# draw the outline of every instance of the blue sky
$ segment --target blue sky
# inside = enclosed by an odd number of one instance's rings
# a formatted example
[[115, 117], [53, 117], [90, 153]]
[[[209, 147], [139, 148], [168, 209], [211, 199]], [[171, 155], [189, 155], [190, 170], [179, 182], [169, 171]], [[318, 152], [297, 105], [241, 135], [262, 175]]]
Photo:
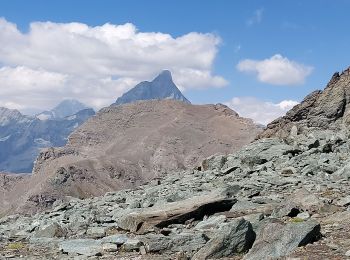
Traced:
[[[38, 1], [26, 1], [13, 0], [0, 2], [0, 15], [9, 23], [14, 23], [23, 35], [30, 32], [30, 24], [38, 21], [42, 22], [65, 23], [77, 22], [93, 27], [109, 23], [114, 25], [133, 24], [139, 32], [158, 32], [171, 35], [174, 39], [193, 32], [209, 33], [221, 41], [215, 45], [215, 57], [204, 70], [210, 69], [210, 73], [224, 79], [226, 83], [217, 82], [217, 86], [211, 87], [209, 82], [207, 87], [183, 87], [186, 96], [194, 103], [227, 103], [243, 115], [253, 117], [257, 122], [260, 115], [251, 110], [267, 110], [283, 101], [301, 101], [303, 97], [313, 90], [323, 88], [335, 71], [341, 71], [350, 65], [349, 53], [347, 49], [350, 44], [350, 37], [346, 30], [349, 20], [350, 0], [327, 1], [323, 0], [297, 1], [233, 1], [227, 0], [215, 1], [193, 0], [162, 1], [158, 0], [142, 1], [86, 1]], [[267, 65], [262, 61], [269, 61], [277, 53], [293, 65], [300, 65], [300, 75], [286, 82], [288, 75], [279, 77], [264, 75], [257, 67]], [[28, 66], [28, 62], [6, 59], [0, 59], [0, 64], [7, 67]], [[50, 106], [48, 102], [40, 102], [40, 96], [36, 95], [31, 98], [43, 107]], [[242, 69], [238, 69], [237, 65], [246, 60], [254, 61]], [[271, 115], [263, 123], [284, 112], [285, 108]], [[19, 100], [8, 102], [0, 100], [4, 104], [11, 104], [15, 107]], [[46, 69], [41, 62], [36, 69]], [[193, 80], [182, 75], [182, 81]], [[115, 79], [120, 75], [110, 75]], [[28, 104], [22, 109], [30, 109]], [[95, 102], [96, 107], [103, 103]], [[236, 102], [229, 102], [235, 97]], [[267, 67], [269, 71], [275, 67]], [[58, 100], [48, 98], [53, 102]], [[135, 81], [143, 76], [139, 75]], [[155, 73], [150, 71], [150, 76]], [[196, 64], [196, 68], [201, 66]]]

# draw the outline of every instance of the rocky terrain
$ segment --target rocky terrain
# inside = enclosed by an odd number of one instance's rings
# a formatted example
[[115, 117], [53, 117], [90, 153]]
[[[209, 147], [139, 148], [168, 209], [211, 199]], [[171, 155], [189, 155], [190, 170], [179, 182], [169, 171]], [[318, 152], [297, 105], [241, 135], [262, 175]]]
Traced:
[[350, 242], [350, 211], [347, 210], [350, 204], [349, 179], [349, 156], [350, 150], [347, 132], [316, 131], [308, 135], [290, 135], [288, 141], [272, 138], [259, 140], [230, 155], [224, 156], [213, 156], [205, 159], [199, 169], [179, 171], [152, 181], [148, 184], [137, 188], [108, 193], [103, 196], [81, 200], [76, 198], [66, 202], [54, 202], [53, 209], [31, 216], [15, 215], [3, 217], [0, 221], [0, 251], [3, 258], [49, 259], [246, 259], [348, 259]]
[[349, 128], [350, 120], [350, 89], [349, 85], [350, 79], [350, 68], [349, 68], [341, 73], [335, 72], [331, 79], [323, 91], [319, 90], [315, 91], [310, 94], [299, 104], [292, 109], [284, 116], [275, 120], [269, 124], [264, 132], [260, 134], [260, 138], [275, 136], [286, 138], [293, 127], [296, 132], [300, 133], [307, 132], [311, 129], [331, 129], [335, 131]]
[[178, 101], [170, 100], [146, 101], [106, 108], [100, 111], [70, 135], [67, 145], [59, 148], [50, 148], [42, 152], [37, 158], [31, 179], [20, 182], [0, 199], [0, 212], [6, 212], [21, 211], [30, 212], [48, 207], [56, 200], [65, 196], [83, 198], [102, 195], [109, 191], [136, 187], [154, 178], [159, 178], [176, 170], [198, 167], [203, 159], [215, 153], [227, 154], [237, 150], [254, 139], [256, 135], [260, 130], [252, 121], [239, 117], [234, 111], [223, 105], [193, 105]]
[[[347, 125], [347, 110], [349, 101], [346, 94], [350, 86], [350, 79], [347, 70], [332, 79], [324, 91], [314, 93], [280, 119], [270, 124], [257, 140], [230, 154], [211, 156], [205, 159], [194, 169], [185, 169], [160, 176], [139, 187], [107, 193], [103, 196], [83, 199], [56, 200], [50, 209], [31, 215], [20, 214], [5, 216], [0, 219], [0, 251], [3, 258], [51, 259], [234, 259], [254, 260], [266, 259], [350, 259], [350, 253], [350, 159], [350, 135]], [[74, 154], [74, 143], [81, 145], [80, 140], [92, 140], [87, 146], [96, 144], [96, 136], [83, 127], [70, 138], [71, 154]], [[336, 109], [337, 98], [343, 96], [341, 110]], [[316, 123], [316, 115], [326, 123]]]
[[5, 171], [15, 173], [31, 173], [35, 159], [38, 155], [40, 150], [51, 146], [63, 146], [67, 141], [68, 135], [76, 128], [94, 114], [93, 109], [84, 109], [62, 118], [58, 117], [59, 111], [63, 111], [63, 109], [70, 109], [70, 105], [63, 103], [55, 109], [57, 117], [51, 119], [49, 118], [42, 120], [37, 117], [23, 115], [18, 111], [5, 108], [0, 108], [0, 171]]
[[120, 97], [116, 101], [113, 105], [118, 105], [135, 102], [135, 101], [148, 100], [160, 100], [167, 99], [178, 100], [186, 103], [190, 103], [173, 82], [171, 72], [167, 70], [163, 70], [152, 82], [144, 81], [138, 84], [133, 88], [129, 91], [125, 93]]

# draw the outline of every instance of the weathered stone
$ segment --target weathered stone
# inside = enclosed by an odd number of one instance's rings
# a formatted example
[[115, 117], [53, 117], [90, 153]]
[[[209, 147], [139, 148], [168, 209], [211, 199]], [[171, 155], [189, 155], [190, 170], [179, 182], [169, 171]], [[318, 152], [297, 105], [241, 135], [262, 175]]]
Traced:
[[296, 217], [300, 219], [305, 220], [310, 218], [310, 214], [306, 211], [304, 212], [299, 213]]
[[199, 260], [211, 258], [217, 259], [218, 258], [232, 256], [232, 255], [246, 252], [252, 245], [255, 239], [255, 233], [253, 232], [251, 224], [247, 221], [243, 219], [239, 219], [228, 223], [223, 224], [219, 230], [217, 231], [217, 235], [208, 241], [208, 243], [193, 256], [192, 260]]
[[37, 237], [44, 237], [48, 238], [59, 237], [64, 237], [66, 234], [67, 233], [65, 229], [61, 227], [58, 223], [54, 222], [49, 224], [48, 224], [41, 227], [35, 232], [34, 236]]
[[76, 239], [74, 240], [68, 240], [64, 241], [59, 244], [59, 248], [62, 252], [70, 254], [77, 254], [87, 256], [92, 256], [101, 255], [103, 251], [102, 245], [100, 241], [91, 239]]
[[167, 236], [156, 234], [149, 234], [144, 236], [140, 238], [145, 245], [148, 252], [159, 253], [163, 253], [167, 251], [173, 252], [177, 252], [181, 251], [186, 252], [190, 254], [194, 251], [196, 251], [205, 245], [208, 240], [206, 236], [199, 232], [194, 233], [184, 232], [179, 234], [175, 234], [171, 236]]
[[346, 196], [346, 197], [341, 198], [337, 203], [339, 206], [346, 207], [350, 205], [350, 196]]
[[309, 243], [316, 241], [320, 236], [320, 225], [316, 222], [312, 220], [301, 222], [291, 222], [286, 224], [279, 220], [275, 219], [269, 219], [266, 224], [262, 227], [257, 236], [256, 240], [251, 249], [244, 258], [246, 260], [272, 259], [286, 256], [299, 246], [303, 246]]
[[96, 239], [104, 237], [106, 234], [106, 228], [102, 227], [90, 227], [87, 231], [86, 233], [88, 237]]
[[161, 228], [171, 224], [183, 223], [187, 220], [192, 219], [201, 219], [206, 215], [210, 215], [219, 212], [228, 211], [237, 200], [232, 198], [227, 199], [219, 196], [215, 193], [211, 193], [211, 194], [195, 197], [185, 200], [166, 204], [159, 207], [153, 207], [130, 213], [120, 218], [118, 222], [118, 226], [123, 229], [133, 232], [143, 233], [150, 228]]
[[220, 224], [225, 222], [226, 220], [226, 216], [222, 215], [218, 215], [220, 216], [215, 216], [209, 217], [209, 218], [198, 223], [195, 227], [195, 229], [210, 229], [217, 228], [219, 225]]
[[140, 240], [136, 239], [128, 239], [123, 245], [123, 247], [122, 247], [124, 251], [129, 252], [135, 251], [139, 251], [140, 246], [144, 245], [143, 244]]
[[118, 252], [119, 249], [117, 244], [107, 243], [106, 243], [102, 245], [102, 248], [104, 252]]
[[117, 235], [113, 235], [107, 236], [101, 239], [102, 242], [105, 243], [111, 243], [115, 244], [120, 245], [124, 244], [128, 239], [128, 236], [124, 234], [115, 234]]
[[287, 168], [283, 168], [281, 171], [281, 174], [284, 175], [291, 175], [295, 174], [296, 171], [294, 167], [285, 167]]

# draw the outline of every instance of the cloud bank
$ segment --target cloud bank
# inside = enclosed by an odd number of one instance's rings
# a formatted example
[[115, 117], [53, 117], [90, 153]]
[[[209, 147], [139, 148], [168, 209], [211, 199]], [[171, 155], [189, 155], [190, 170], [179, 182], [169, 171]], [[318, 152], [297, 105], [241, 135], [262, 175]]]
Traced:
[[253, 97], [234, 97], [229, 101], [225, 103], [228, 106], [237, 112], [241, 116], [253, 119], [257, 123], [261, 124], [266, 125], [281, 116], [285, 115], [285, 113], [293, 107], [299, 103], [293, 100], [284, 100], [278, 103], [267, 102]]
[[304, 83], [307, 76], [309, 76], [313, 70], [313, 67], [304, 65], [288, 59], [279, 54], [276, 54], [270, 58], [262, 60], [256, 60], [246, 59], [239, 62], [237, 66], [237, 69], [242, 72], [251, 73], [256, 74], [257, 78], [260, 82], [267, 83], [275, 85], [299, 85]]
[[124, 92], [140, 81], [151, 79], [163, 69], [172, 70], [175, 82], [183, 90], [227, 86], [227, 81], [219, 75], [213, 75], [212, 67], [220, 42], [220, 38], [210, 33], [205, 34], [193, 32], [175, 38], [168, 34], [157, 32], [141, 32], [131, 23], [121, 25], [105, 24], [101, 26], [91, 27], [82, 23], [69, 23], [35, 22], [31, 23], [28, 32], [24, 33], [19, 30], [16, 25], [0, 17], [0, 106], [11, 103], [11, 108], [18, 108], [24, 110], [30, 108], [47, 109], [64, 98], [76, 98], [96, 108], [108, 105]]

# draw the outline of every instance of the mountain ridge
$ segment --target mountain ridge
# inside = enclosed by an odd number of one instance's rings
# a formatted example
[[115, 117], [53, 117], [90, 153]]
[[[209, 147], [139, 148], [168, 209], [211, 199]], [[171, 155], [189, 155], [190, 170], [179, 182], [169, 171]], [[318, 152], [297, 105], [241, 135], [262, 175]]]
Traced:
[[52, 109], [50, 110], [44, 111], [36, 115], [35, 116], [41, 120], [56, 119], [62, 119], [68, 116], [74, 115], [75, 114], [82, 110], [87, 109], [91, 109], [84, 104], [74, 99], [65, 99], [62, 101]]
[[77, 127], [88, 118], [96, 113], [91, 109], [84, 109], [69, 117], [52, 119], [42, 120], [34, 116], [27, 116], [16, 110], [0, 107], [0, 171], [5, 171], [15, 173], [31, 173], [35, 159], [41, 149], [51, 146], [61, 146], [66, 143], [66, 139], [73, 129]]

